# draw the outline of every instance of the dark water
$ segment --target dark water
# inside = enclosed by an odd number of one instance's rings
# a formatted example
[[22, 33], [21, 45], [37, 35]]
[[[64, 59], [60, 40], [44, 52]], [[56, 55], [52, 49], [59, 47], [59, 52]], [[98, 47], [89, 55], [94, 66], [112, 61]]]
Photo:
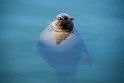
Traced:
[[81, 59], [76, 77], [78, 81], [77, 83], [124, 83], [123, 77], [124, 77], [123, 69], [124, 71], [124, 48], [123, 44], [124, 40], [124, 12], [123, 10], [124, 6], [124, 0], [102, 0], [104, 1], [98, 0], [74, 0], [76, 1], [69, 0], [65, 0], [61, 1], [57, 0], [52, 1], [48, 0], [42, 1], [44, 0], [1, 0], [0, 3], [0, 45], [0, 83], [57, 83], [57, 77], [53, 68], [52, 68], [46, 63], [42, 59], [37, 52], [37, 43], [39, 36], [40, 32], [46, 27], [57, 14], [63, 12], [67, 13], [72, 16], [75, 20], [75, 27], [80, 35], [84, 41], [87, 47], [92, 59], [92, 67], [90, 67], [85, 63], [83, 59]]

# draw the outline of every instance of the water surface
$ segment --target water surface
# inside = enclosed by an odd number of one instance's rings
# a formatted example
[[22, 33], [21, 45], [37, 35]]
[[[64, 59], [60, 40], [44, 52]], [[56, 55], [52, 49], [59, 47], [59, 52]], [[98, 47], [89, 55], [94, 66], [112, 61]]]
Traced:
[[76, 1], [69, 0], [65, 0], [61, 1], [57, 0], [52, 1], [48, 0], [43, 1], [41, 0], [6, 0], [4, 1], [0, 1], [0, 10], [1, 8], [0, 17], [0, 66], [1, 64], [0, 71], [0, 83], [57, 83], [57, 77], [53, 68], [52, 68], [46, 63], [42, 59], [37, 52], [37, 43], [39, 36], [40, 32], [47, 26], [56, 15], [62, 12], [68, 13], [70, 15], [75, 19], [74, 24], [75, 22], [75, 27], [83, 40], [84, 40], [92, 59], [92, 68], [87, 65], [82, 58], [79, 65], [78, 71], [76, 76], [79, 83], [124, 83], [123, 76], [124, 76], [123, 72], [124, 68], [123, 66], [124, 56], [123, 58], [124, 53], [123, 49], [124, 35], [123, 31], [124, 23], [123, 25], [124, 19], [124, 10], [123, 12], [124, 0], [106, 0], [102, 1], [98, 0], [74, 0]]

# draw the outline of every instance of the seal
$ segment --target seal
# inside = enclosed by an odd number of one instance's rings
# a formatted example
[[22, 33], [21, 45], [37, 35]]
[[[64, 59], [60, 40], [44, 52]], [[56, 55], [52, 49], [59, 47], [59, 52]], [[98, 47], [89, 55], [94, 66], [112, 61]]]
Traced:
[[38, 43], [38, 52], [39, 54], [46, 63], [54, 69], [58, 79], [58, 83], [77, 83], [76, 76], [76, 75], [78, 68], [78, 64], [79, 66], [81, 56], [84, 56], [84, 60], [85, 59], [88, 61], [90, 59], [89, 54], [85, 45], [82, 39], [81, 39], [74, 26], [74, 22], [72, 17], [65, 13], [59, 13], [46, 28], [41, 32], [40, 37]]
[[56, 19], [51, 20], [53, 21], [52, 24], [53, 28], [51, 28], [55, 31], [54, 32], [56, 39], [56, 43], [57, 45], [61, 44], [61, 42], [67, 38], [73, 31], [74, 24], [73, 21], [74, 19], [67, 14], [66, 13], [62, 13], [58, 15], [54, 18]]

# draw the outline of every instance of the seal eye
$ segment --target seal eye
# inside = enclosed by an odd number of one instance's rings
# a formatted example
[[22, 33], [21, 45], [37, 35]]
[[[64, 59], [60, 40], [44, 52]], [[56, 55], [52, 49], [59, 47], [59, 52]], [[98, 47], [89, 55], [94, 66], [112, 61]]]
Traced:
[[58, 17], [58, 20], [62, 20], [62, 18], [60, 17]]
[[64, 20], [68, 20], [68, 17], [64, 16]]

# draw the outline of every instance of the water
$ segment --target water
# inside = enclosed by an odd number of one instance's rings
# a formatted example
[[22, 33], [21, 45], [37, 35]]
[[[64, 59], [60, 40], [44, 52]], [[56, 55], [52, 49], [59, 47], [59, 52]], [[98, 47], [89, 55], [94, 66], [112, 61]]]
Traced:
[[61, 1], [55, 0], [54, 1], [46, 0], [45, 1], [39, 0], [35, 1], [35, 0], [7, 0], [5, 1], [0, 1], [0, 8], [1, 10], [0, 17], [0, 66], [1, 64], [0, 71], [0, 83], [57, 83], [57, 77], [54, 69], [50, 67], [47, 63], [44, 62], [37, 52], [37, 43], [39, 36], [40, 32], [46, 27], [57, 14], [63, 12], [67, 13], [72, 16], [75, 20], [75, 27], [80, 35], [84, 41], [87, 47], [92, 59], [92, 67], [90, 67], [85, 63], [83, 59], [81, 59], [76, 77], [79, 83], [124, 83], [123, 76], [124, 76], [123, 72], [124, 68], [123, 66], [124, 56], [123, 58], [124, 53], [123, 48], [124, 50], [123, 44], [124, 40], [123, 38], [124, 32], [123, 34], [124, 21], [123, 0], [106, 0], [102, 1], [98, 0], [74, 0], [76, 1], [69, 0], [65, 0]]

